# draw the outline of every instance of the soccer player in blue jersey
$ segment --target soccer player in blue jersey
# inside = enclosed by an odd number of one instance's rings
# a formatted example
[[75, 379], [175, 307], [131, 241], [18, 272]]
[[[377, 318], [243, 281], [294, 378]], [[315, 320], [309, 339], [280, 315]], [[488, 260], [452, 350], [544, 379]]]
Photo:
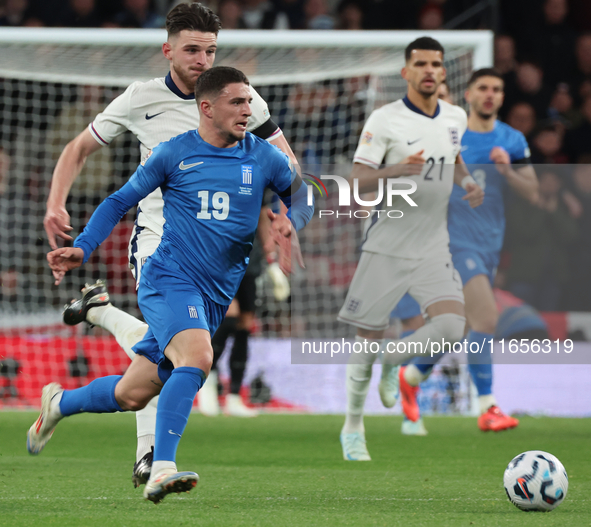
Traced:
[[49, 440], [58, 421], [64, 417], [83, 412], [102, 413], [139, 410], [159, 393], [153, 468], [143, 496], [156, 503], [170, 493], [190, 490], [197, 484], [198, 475], [192, 472], [178, 472], [175, 461], [177, 448], [187, 422], [194, 399], [210, 370], [213, 356], [211, 337], [222, 320], [246, 270], [266, 187], [276, 192], [288, 208], [287, 216], [269, 213], [275, 240], [282, 242], [308, 222], [314, 209], [307, 205], [307, 189], [287, 156], [266, 141], [246, 132], [251, 99], [249, 82], [241, 71], [220, 66], [202, 73], [196, 83], [195, 96], [200, 114], [200, 127], [158, 145], [124, 186], [100, 205], [72, 248], [57, 249], [48, 254], [48, 260], [58, 285], [66, 272], [83, 264], [128, 210], [157, 188], [161, 188], [164, 200], [164, 233], [160, 245], [143, 267], [138, 292], [138, 302], [149, 328], [144, 339], [134, 347], [136, 355], [125, 375], [100, 378], [77, 390], [64, 390], [55, 382], [43, 388], [41, 415], [27, 434], [27, 448], [31, 454], [38, 454]]
[[[461, 199], [463, 191], [454, 185], [448, 209], [448, 226], [450, 237], [450, 249], [454, 266], [461, 276], [466, 306], [466, 317], [470, 329], [467, 336], [468, 343], [477, 342], [483, 350], [481, 354], [469, 354], [469, 371], [478, 391], [480, 411], [478, 425], [482, 431], [498, 431], [518, 426], [518, 420], [504, 414], [498, 407], [492, 392], [492, 361], [489, 341], [493, 339], [498, 317], [492, 286], [502, 247], [505, 227], [504, 196], [509, 188], [533, 202], [537, 195], [537, 179], [530, 161], [530, 152], [525, 138], [522, 133], [497, 120], [498, 112], [503, 103], [504, 89], [502, 76], [492, 68], [485, 68], [473, 72], [464, 95], [470, 107], [467, 130], [462, 139], [462, 156], [476, 181], [485, 191], [484, 203], [474, 210]], [[426, 379], [432, 369], [433, 361], [430, 357], [416, 359], [400, 371], [400, 385], [403, 408], [407, 420], [403, 425], [403, 433], [424, 434], [416, 398], [419, 383]], [[408, 321], [411, 328], [421, 324], [422, 318], [418, 305], [411, 297], [403, 299], [397, 315]]]

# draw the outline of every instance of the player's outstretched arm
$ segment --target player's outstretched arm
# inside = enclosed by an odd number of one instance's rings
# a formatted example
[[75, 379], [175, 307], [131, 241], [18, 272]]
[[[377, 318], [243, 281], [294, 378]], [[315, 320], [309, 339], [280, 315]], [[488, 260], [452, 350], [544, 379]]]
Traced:
[[109, 235], [113, 229], [132, 206], [136, 205], [145, 195], [137, 192], [132, 183], [128, 182], [119, 190], [104, 200], [94, 212], [82, 234], [77, 237], [72, 248], [60, 248], [48, 253], [47, 258], [51, 269], [56, 280], [55, 285], [59, 285], [67, 271], [80, 266], [87, 261], [91, 254]]
[[46, 207], [46, 214], [44, 220], [44, 226], [51, 249], [57, 249], [57, 237], [67, 241], [73, 238], [68, 234], [72, 229], [70, 222], [70, 217], [65, 207], [67, 197], [72, 185], [82, 169], [87, 156], [98, 150], [101, 146], [93, 137], [87, 129], [86, 129], [66, 145], [58, 160], [53, 173], [50, 192]]
[[396, 177], [417, 175], [421, 173], [426, 161], [423, 155], [424, 149], [412, 155], [407, 157], [397, 164], [378, 169], [362, 163], [354, 162], [350, 178], [351, 181], [358, 181], [359, 194], [363, 194], [376, 191], [378, 188], [380, 179], [397, 178]]
[[490, 153], [490, 159], [494, 162], [497, 169], [506, 179], [511, 188], [522, 197], [532, 203], [536, 203], [538, 198], [538, 181], [533, 166], [529, 165], [525, 165], [518, 168], [513, 167], [509, 154], [506, 150], [501, 147], [494, 147]]
[[454, 174], [454, 183], [460, 186], [466, 190], [466, 195], [461, 199], [467, 200], [472, 208], [478, 207], [484, 201], [484, 191], [476, 182], [470, 174], [460, 154], [456, 158]]

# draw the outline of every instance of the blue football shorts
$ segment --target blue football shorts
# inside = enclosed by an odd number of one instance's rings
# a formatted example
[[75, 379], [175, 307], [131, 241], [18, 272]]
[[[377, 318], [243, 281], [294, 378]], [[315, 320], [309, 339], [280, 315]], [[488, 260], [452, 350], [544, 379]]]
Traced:
[[225, 316], [228, 306], [216, 303], [203, 293], [198, 286], [182, 270], [172, 268], [153, 256], [143, 265], [138, 293], [138, 303], [149, 328], [143, 339], [133, 347], [134, 352], [144, 356], [159, 367], [159, 377], [165, 383], [174, 368], [169, 359], [163, 354], [173, 336], [180, 332], [189, 329], [204, 329], [213, 335]]

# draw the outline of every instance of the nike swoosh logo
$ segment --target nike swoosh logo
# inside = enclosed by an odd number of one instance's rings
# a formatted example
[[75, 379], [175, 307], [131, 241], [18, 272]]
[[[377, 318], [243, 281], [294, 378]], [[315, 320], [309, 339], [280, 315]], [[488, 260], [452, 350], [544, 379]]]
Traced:
[[174, 435], [179, 436], [177, 437], [181, 437], [181, 434], [179, 434], [175, 432], [170, 429], [169, 429], [168, 433]]
[[159, 115], [166, 112], [163, 111], [156, 114], [150, 115], [147, 112], [144, 119], [149, 120]]
[[179, 169], [182, 170], [186, 170], [193, 167], [203, 164], [205, 162], [200, 162], [189, 164], [184, 164], [184, 161], [182, 161], [179, 165]]
[[409, 146], [421, 140], [421, 138], [418, 139], [413, 141], [408, 141], [407, 139], [407, 143]]
[[459, 151], [463, 152], [466, 151], [469, 147], [467, 145], [463, 145], [462, 147], [461, 145], [461, 150]]

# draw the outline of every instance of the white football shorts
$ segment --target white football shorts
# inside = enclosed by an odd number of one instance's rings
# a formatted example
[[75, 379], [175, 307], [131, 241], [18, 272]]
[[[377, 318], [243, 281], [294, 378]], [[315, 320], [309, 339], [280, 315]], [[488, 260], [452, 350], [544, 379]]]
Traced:
[[405, 259], [363, 251], [343, 306], [338, 314], [338, 320], [367, 330], [382, 330], [388, 327], [391, 312], [407, 291], [420, 304], [422, 311], [438, 301], [453, 300], [464, 303], [462, 280], [454, 267], [449, 252], [422, 259]]
[[139, 285], [141, 270], [147, 259], [150, 256], [155, 252], [161, 241], [161, 236], [147, 227], [141, 227], [135, 224], [133, 229], [128, 248], [129, 266], [136, 281], [136, 290]]

